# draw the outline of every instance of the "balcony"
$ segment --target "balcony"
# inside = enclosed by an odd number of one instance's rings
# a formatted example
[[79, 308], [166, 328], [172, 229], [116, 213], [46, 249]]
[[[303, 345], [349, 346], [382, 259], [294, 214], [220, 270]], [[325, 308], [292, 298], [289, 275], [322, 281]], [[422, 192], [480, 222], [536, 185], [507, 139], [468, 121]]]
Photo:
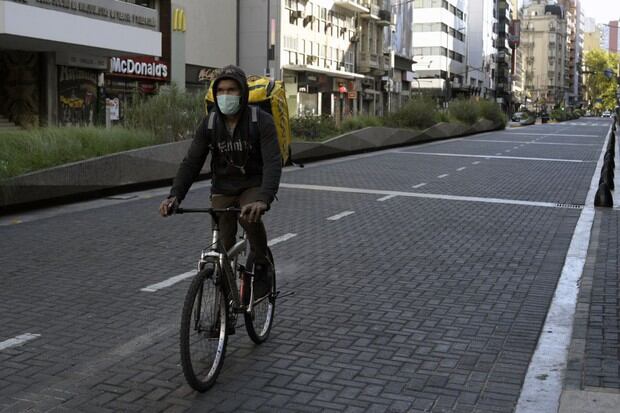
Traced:
[[382, 26], [387, 26], [391, 24], [391, 17], [392, 19], [391, 13], [389, 10], [385, 10], [381, 9], [378, 14], [379, 18], [378, 24]]
[[365, 19], [367, 19], [380, 20], [379, 13], [380, 13], [380, 9], [378, 5], [366, 3], [368, 7], [365, 12], [360, 12], [360, 18]]
[[377, 76], [385, 74], [389, 68], [390, 62], [390, 57], [386, 55], [370, 53], [368, 52], [361, 52], [360, 57], [358, 61], [358, 72]]
[[333, 5], [353, 12], [368, 13], [369, 9], [363, 5], [361, 3], [359, 0], [335, 0]]

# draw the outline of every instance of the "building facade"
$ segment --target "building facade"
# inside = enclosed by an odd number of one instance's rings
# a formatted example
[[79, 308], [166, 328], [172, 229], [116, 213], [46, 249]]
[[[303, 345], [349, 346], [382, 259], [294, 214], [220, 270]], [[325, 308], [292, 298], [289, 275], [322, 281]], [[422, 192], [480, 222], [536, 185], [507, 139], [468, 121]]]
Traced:
[[513, 106], [512, 97], [512, 78], [511, 69], [513, 52], [509, 41], [510, 39], [511, 17], [512, 11], [510, 2], [507, 0], [497, 0], [497, 39], [496, 44], [497, 54], [495, 55], [496, 71], [496, 91], [495, 96], [496, 100], [502, 107], [504, 111], [512, 111]]
[[413, 0], [414, 59], [416, 62], [413, 67], [420, 83], [420, 88], [441, 98], [446, 102], [459, 93], [466, 91], [467, 67], [466, 57], [467, 53], [467, 0]]
[[391, 13], [382, 0], [247, 0], [240, 2], [239, 17], [239, 64], [247, 72], [270, 76], [275, 79], [284, 81], [289, 109], [291, 115], [334, 115], [337, 119], [356, 114], [382, 114], [384, 109], [382, 81], [388, 73], [390, 61], [384, 50], [384, 27], [391, 25]]
[[153, 81], [167, 81], [167, 63], [162, 60], [161, 3], [156, 0], [110, 1], [98, 0], [81, 0], [77, 2], [43, 2], [32, 0], [0, 0], [0, 72], [4, 73], [0, 78], [0, 115], [21, 126], [56, 125], [94, 125], [105, 111], [105, 76], [110, 66], [110, 57], [142, 56], [137, 60], [119, 62], [121, 74], [142, 79], [144, 75], [156, 74]]
[[227, 65], [238, 63], [238, 32], [237, 28], [238, 16], [237, 1], [221, 0], [212, 1], [196, 0], [172, 0], [171, 9], [173, 26], [170, 33], [169, 44], [171, 57], [172, 75], [171, 80], [181, 87], [198, 92], [202, 92], [219, 69]]
[[565, 62], [566, 68], [566, 77], [565, 81], [567, 90], [565, 100], [569, 106], [574, 107], [581, 106], [583, 98], [580, 72], [582, 65], [584, 41], [584, 18], [580, 0], [559, 0], [559, 4], [563, 9], [567, 32], [566, 43], [566, 47], [567, 57]]
[[468, 5], [467, 58], [466, 78], [467, 84], [473, 88], [475, 94], [487, 98], [494, 98], [496, 86], [496, 61], [495, 57], [497, 53], [496, 43], [498, 37], [496, 32], [498, 20], [497, 18], [496, 1], [481, 2], [477, 1], [470, 1]]
[[528, 6], [524, 8], [521, 25], [521, 41], [520, 45], [524, 70], [524, 104], [531, 110], [539, 110], [550, 109], [559, 104], [566, 104], [567, 56], [567, 49], [566, 42], [567, 36], [566, 21], [562, 7], [555, 5], [547, 5], [545, 0], [533, 0]]

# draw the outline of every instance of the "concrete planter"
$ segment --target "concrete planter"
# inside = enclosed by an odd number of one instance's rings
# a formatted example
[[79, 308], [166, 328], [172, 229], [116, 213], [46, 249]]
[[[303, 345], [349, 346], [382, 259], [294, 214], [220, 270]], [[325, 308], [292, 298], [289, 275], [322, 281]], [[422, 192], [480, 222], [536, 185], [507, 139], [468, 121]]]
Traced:
[[[55, 167], [11, 178], [0, 183], [0, 210], [55, 200], [90, 197], [104, 193], [121, 192], [141, 186], [169, 183], [176, 173], [179, 164], [185, 155], [191, 140], [184, 141], [133, 150]], [[381, 127], [371, 127], [346, 133], [323, 142], [292, 142], [293, 161], [298, 162], [306, 162], [363, 152], [448, 138], [502, 128], [504, 125], [496, 125], [486, 120], [482, 120], [470, 127], [459, 124], [440, 123], [423, 131]], [[201, 173], [203, 177], [208, 175], [211, 161], [207, 159]]]

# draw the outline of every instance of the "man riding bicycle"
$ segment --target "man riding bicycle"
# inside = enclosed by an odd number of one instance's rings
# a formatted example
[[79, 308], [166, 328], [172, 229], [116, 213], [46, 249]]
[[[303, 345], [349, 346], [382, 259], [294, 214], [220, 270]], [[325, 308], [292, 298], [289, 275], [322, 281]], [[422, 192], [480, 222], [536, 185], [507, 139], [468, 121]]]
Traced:
[[[160, 205], [160, 214], [165, 217], [173, 213], [183, 199], [202, 168], [209, 152], [212, 156], [211, 167], [212, 176], [211, 203], [213, 208], [241, 207], [239, 222], [245, 230], [255, 259], [254, 271], [256, 280], [255, 295], [260, 298], [271, 290], [269, 272], [272, 265], [267, 258], [267, 236], [261, 215], [269, 209], [278, 189], [281, 175], [282, 163], [275, 125], [272, 116], [266, 112], [248, 105], [249, 92], [245, 73], [238, 67], [230, 65], [223, 68], [213, 84], [214, 106], [210, 113], [201, 122], [186, 156], [180, 165], [169, 195]], [[234, 245], [237, 228], [237, 218], [231, 214], [220, 214], [219, 219], [221, 236], [224, 246], [228, 250]]]

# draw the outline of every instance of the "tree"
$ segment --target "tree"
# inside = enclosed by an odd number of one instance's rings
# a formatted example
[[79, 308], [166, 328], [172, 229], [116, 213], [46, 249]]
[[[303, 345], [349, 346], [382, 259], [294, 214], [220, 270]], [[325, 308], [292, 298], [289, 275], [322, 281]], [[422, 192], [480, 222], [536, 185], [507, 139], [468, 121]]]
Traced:
[[[618, 73], [619, 61], [618, 55], [602, 50], [593, 50], [586, 53], [585, 57], [586, 77], [585, 85], [590, 107], [599, 111], [607, 109], [613, 109], [616, 105], [616, 92], [617, 84], [616, 79], [620, 74]], [[614, 70], [610, 78], [608, 69]]]

